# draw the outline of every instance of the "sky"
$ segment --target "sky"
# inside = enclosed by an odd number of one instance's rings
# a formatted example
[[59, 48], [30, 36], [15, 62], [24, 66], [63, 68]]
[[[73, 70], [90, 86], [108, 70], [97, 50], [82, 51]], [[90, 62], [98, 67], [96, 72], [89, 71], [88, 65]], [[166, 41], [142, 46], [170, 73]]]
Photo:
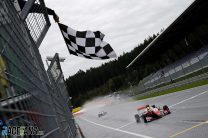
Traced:
[[[60, 19], [60, 23], [62, 23], [76, 30], [81, 31], [89, 30], [94, 31], [98, 30], [105, 34], [104, 41], [108, 42], [116, 52], [117, 56], [120, 56], [124, 53], [129, 52], [135, 48], [140, 43], [146, 38], [161, 31], [162, 28], [166, 29], [188, 6], [195, 0], [45, 0], [46, 6], [50, 8], [55, 10]], [[107, 62], [115, 59], [103, 60], [92, 60], [74, 56], [69, 54], [68, 50], [58, 26], [55, 22], [50, 16], [51, 26], [39, 49], [46, 68], [47, 68], [45, 61], [47, 56], [54, 56], [55, 53], [59, 53], [59, 56], [67, 59], [61, 64], [62, 68], [65, 78], [73, 75], [80, 70], [85, 71], [93, 67], [97, 67]]]

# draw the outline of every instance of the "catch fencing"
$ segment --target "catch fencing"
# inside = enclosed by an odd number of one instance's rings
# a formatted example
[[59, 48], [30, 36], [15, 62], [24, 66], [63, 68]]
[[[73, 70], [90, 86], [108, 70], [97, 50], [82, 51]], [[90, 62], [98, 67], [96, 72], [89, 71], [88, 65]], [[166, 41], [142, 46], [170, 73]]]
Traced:
[[[57, 80], [49, 73], [51, 72], [45, 70], [38, 47], [39, 47], [50, 26], [50, 24], [45, 5], [43, 0], [28, 0], [22, 9], [17, 0], [1, 0], [0, 3], [0, 137], [4, 137], [1, 135], [10, 135], [7, 137], [16, 137], [21, 133], [21, 137], [28, 138], [26, 137], [42, 138], [46, 137], [55, 138], [76, 137], [76, 129], [73, 117], [71, 111], [70, 99], [64, 83], [63, 73], [62, 72]], [[11, 131], [11, 129], [19, 126], [21, 126], [21, 131]]]

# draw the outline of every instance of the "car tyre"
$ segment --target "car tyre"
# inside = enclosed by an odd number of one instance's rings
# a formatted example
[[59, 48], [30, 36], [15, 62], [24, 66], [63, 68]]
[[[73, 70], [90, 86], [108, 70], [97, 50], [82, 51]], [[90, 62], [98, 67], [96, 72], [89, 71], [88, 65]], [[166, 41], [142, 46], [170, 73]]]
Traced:
[[142, 115], [142, 117], [144, 121], [144, 123], [147, 123], [146, 116], [147, 115]]
[[140, 116], [137, 114], [135, 114], [135, 119], [138, 124], [140, 121]]
[[168, 106], [166, 105], [164, 105], [163, 108], [163, 110], [167, 110], [168, 112], [169, 115], [171, 113]]

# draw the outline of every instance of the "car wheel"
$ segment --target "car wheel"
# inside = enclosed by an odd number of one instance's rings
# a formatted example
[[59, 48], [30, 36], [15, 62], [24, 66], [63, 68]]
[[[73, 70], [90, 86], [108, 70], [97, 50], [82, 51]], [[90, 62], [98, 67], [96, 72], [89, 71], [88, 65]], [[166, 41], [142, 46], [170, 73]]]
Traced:
[[138, 124], [140, 121], [140, 117], [137, 113], [135, 116], [135, 119]]
[[164, 110], [168, 111], [169, 114], [170, 112], [169, 108], [166, 104], [165, 106], [164, 104], [163, 109]]
[[144, 121], [144, 123], [147, 123], [146, 116], [147, 115], [143, 115], [142, 117]]

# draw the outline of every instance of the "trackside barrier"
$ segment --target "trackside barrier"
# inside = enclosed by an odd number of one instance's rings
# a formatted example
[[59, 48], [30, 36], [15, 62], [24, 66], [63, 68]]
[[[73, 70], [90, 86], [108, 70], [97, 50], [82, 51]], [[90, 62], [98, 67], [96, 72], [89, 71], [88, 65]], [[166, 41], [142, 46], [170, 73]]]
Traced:
[[[196, 80], [202, 80], [207, 76], [208, 64], [208, 48], [206, 44], [204, 47], [193, 53], [192, 53], [178, 61], [162, 69], [161, 69], [155, 73], [151, 74], [143, 79], [144, 80], [141, 80], [137, 87], [137, 91], [135, 94], [143, 93], [149, 91], [156, 91], [159, 89], [165, 89], [167, 84], [170, 88], [170, 86], [186, 84], [187, 84], [191, 83]], [[185, 78], [183, 81], [179, 81], [181, 80], [179, 79], [187, 76], [191, 74], [190, 79]], [[201, 74], [202, 75], [197, 75], [197, 74]], [[177, 82], [177, 83], [175, 82], [176, 80]], [[197, 76], [195, 77], [192, 76]]]
[[[46, 72], [38, 47], [39, 47], [50, 26], [50, 24], [45, 5], [43, 0], [27, 0], [23, 9], [20, 8], [17, 0], [1, 0], [0, 3], [0, 137], [6, 136], [7, 137], [18, 137], [11, 135], [16, 135], [21, 133], [21, 135], [27, 138], [46, 138], [44, 137], [53, 138], [74, 138], [76, 134], [76, 129], [74, 119], [70, 110], [70, 101], [64, 82], [63, 74], [61, 74], [55, 82], [51, 74]], [[16, 129], [20, 126], [21, 131], [16, 131], [12, 133], [5, 130]], [[33, 4], [37, 4], [40, 6], [35, 7], [31, 10]]]

